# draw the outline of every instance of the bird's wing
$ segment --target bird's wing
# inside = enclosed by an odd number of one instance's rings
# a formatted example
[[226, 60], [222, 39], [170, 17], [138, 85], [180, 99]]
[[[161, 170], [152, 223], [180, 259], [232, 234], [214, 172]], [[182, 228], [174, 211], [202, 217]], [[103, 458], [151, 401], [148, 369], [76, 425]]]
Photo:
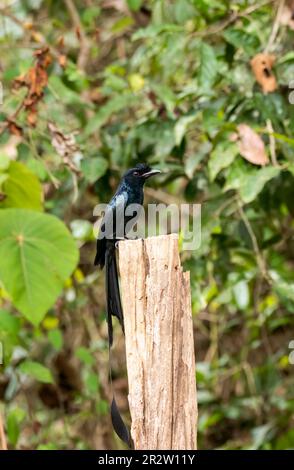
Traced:
[[[121, 191], [115, 194], [107, 206], [101, 223], [96, 245], [96, 254], [94, 264], [100, 266], [101, 270], [105, 264], [106, 246], [106, 240], [116, 240], [118, 231], [120, 236], [122, 231], [122, 235], [117, 238], [124, 238], [124, 229], [123, 216], [127, 202], [128, 195], [126, 191]], [[117, 227], [117, 219], [121, 221]]]
[[123, 191], [116, 194], [112, 199], [108, 205], [106, 209], [105, 214], [102, 221], [101, 228], [105, 235], [105, 239], [115, 239], [124, 237], [124, 214], [128, 199], [128, 195], [126, 191]]

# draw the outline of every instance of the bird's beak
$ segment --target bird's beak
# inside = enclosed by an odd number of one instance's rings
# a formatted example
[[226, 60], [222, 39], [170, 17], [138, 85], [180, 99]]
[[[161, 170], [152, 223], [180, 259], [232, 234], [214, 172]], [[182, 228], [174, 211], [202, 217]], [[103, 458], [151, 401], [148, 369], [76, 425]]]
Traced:
[[149, 172], [143, 174], [143, 176], [146, 180], [147, 179], [157, 174], [161, 173], [161, 171], [157, 169], [152, 169], [154, 170], [150, 170]]

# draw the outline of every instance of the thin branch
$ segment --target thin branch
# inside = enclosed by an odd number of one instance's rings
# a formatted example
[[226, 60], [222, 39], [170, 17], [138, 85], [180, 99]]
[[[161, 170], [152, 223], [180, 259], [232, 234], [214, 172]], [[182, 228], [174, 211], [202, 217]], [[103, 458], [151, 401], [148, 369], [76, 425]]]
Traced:
[[88, 40], [81, 21], [79, 15], [78, 11], [75, 5], [73, 0], [64, 0], [66, 6], [70, 16], [73, 24], [80, 39], [80, 51], [77, 62], [78, 67], [82, 70], [84, 70], [86, 66], [88, 58], [89, 52], [89, 45]]
[[268, 42], [264, 50], [265, 54], [266, 53], [271, 50], [272, 47], [276, 39], [279, 29], [281, 22], [281, 16], [282, 16], [285, 3], [285, 0], [280, 0], [277, 9], [276, 17], [275, 18], [271, 32]]
[[251, 225], [249, 220], [246, 215], [241, 204], [240, 200], [237, 201], [238, 207], [238, 211], [245, 226], [251, 239], [254, 251], [256, 258], [257, 264], [263, 277], [270, 285], [272, 284], [272, 280], [267, 270], [266, 263], [258, 245], [257, 239]]
[[273, 166], [278, 166], [278, 163], [276, 153], [276, 144], [274, 135], [274, 131], [271, 120], [269, 119], [266, 120], [267, 129], [269, 136], [269, 143], [270, 153], [271, 159]]
[[277, 0], [266, 0], [259, 3], [252, 5], [240, 12], [233, 12], [228, 18], [221, 22], [218, 26], [210, 28], [209, 28], [205, 31], [192, 33], [193, 35], [198, 36], [204, 36], [217, 34], [219, 33], [238, 20], [238, 19], [243, 18], [249, 15], [259, 9]]
[[9, 126], [9, 123], [15, 121], [18, 115], [24, 107], [24, 99], [19, 105], [18, 107], [10, 116], [6, 117], [6, 119], [4, 123], [2, 123], [2, 127], [0, 129], [0, 137]]
[[[28, 33], [30, 30], [26, 28], [26, 27], [22, 20], [21, 20], [16, 16], [10, 12], [8, 8], [5, 8], [1, 9], [0, 7], [0, 15], [1, 15], [10, 19], [22, 29], [24, 33]], [[59, 59], [61, 54], [60, 53], [53, 45], [50, 45], [50, 52], [54, 58]], [[47, 47], [47, 43], [45, 38], [38, 30], [38, 33], [40, 37], [40, 41], [38, 46], [38, 48], [40, 44]], [[30, 48], [29, 45], [26, 47], [30, 49], [36, 47], [32, 45]], [[38, 20], [39, 24], [40, 20]]]

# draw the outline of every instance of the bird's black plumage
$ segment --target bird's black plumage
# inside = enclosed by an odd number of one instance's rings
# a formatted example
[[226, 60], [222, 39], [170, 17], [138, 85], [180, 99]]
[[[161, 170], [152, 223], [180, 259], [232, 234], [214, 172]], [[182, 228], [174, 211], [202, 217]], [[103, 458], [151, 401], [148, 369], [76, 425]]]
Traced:
[[[125, 216], [125, 210], [131, 204], [136, 204], [142, 206], [144, 197], [143, 188], [145, 183], [148, 178], [160, 172], [159, 170], [152, 170], [147, 164], [139, 164], [134, 168], [130, 169], [124, 174], [116, 192], [107, 206], [101, 225], [99, 236], [97, 240], [97, 250], [94, 264], [105, 270], [106, 305], [108, 329], [109, 341], [109, 347], [113, 342], [113, 335], [112, 316], [117, 317], [124, 333], [124, 322], [119, 289], [118, 274], [115, 252], [115, 245], [118, 240], [126, 236], [125, 230], [126, 224], [132, 220], [132, 216]], [[118, 412], [115, 400], [113, 400], [112, 407], [112, 418], [114, 429], [122, 440], [129, 443], [129, 434]], [[136, 221], [134, 218], [134, 225]]]
[[124, 331], [123, 316], [119, 291], [118, 277], [115, 253], [115, 244], [117, 240], [125, 237], [125, 230], [126, 224], [133, 218], [130, 216], [125, 216], [125, 210], [131, 204], [135, 204], [142, 205], [144, 196], [143, 190], [144, 184], [148, 178], [160, 172], [159, 170], [152, 170], [147, 164], [138, 164], [136, 167], [129, 170], [124, 174], [116, 192], [107, 207], [101, 225], [99, 236], [97, 240], [97, 250], [94, 264], [99, 266], [102, 270], [106, 264], [106, 284], [107, 316], [109, 335], [109, 341], [111, 346], [113, 341], [112, 316], [117, 317]]

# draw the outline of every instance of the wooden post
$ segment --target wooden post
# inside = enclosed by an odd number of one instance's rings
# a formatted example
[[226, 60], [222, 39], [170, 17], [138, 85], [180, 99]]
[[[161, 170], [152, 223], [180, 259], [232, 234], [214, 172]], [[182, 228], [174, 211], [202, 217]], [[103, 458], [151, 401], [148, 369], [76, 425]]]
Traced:
[[173, 234], [165, 236], [151, 237], [144, 240], [126, 240], [119, 243], [119, 267], [121, 275], [121, 290], [125, 324], [126, 350], [129, 390], [129, 403], [132, 421], [131, 433], [134, 443], [135, 449], [147, 449], [192, 450], [196, 448], [197, 408], [192, 316], [191, 311], [190, 281], [189, 272], [183, 272], [180, 262], [177, 235]]

